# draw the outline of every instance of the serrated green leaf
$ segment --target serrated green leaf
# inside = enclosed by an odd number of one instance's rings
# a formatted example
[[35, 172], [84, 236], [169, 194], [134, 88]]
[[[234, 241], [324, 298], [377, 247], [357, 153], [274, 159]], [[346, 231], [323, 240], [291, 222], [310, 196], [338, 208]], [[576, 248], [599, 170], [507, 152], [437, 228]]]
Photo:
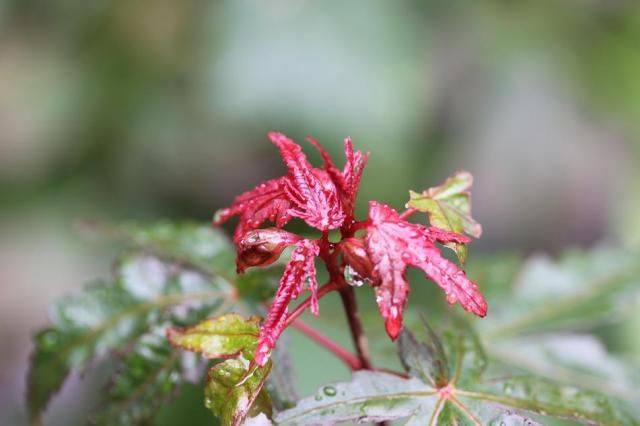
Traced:
[[151, 420], [162, 405], [168, 401], [185, 381], [187, 377], [193, 376], [193, 372], [187, 371], [195, 366], [195, 360], [186, 358], [196, 355], [175, 351], [166, 340], [164, 332], [165, 326], [160, 326], [141, 337], [124, 357], [109, 385], [108, 396], [103, 408], [94, 418], [94, 423], [101, 425], [139, 425]]
[[637, 425], [638, 421], [629, 415], [607, 396], [599, 392], [579, 389], [562, 385], [533, 376], [513, 377], [503, 381], [496, 381], [480, 386], [474, 391], [456, 390], [457, 399], [463, 403], [469, 400], [474, 399], [489, 403], [496, 403], [504, 406], [525, 410], [543, 415], [563, 418], [577, 421], [587, 424], [598, 424], [610, 426], [624, 426]]
[[[410, 200], [406, 206], [427, 213], [431, 226], [459, 233], [465, 233], [479, 239], [482, 232], [481, 225], [471, 217], [471, 207], [469, 190], [473, 182], [473, 178], [471, 174], [465, 171], [459, 171], [445, 181], [442, 185], [430, 188], [422, 193], [410, 192]], [[454, 250], [461, 263], [465, 262], [467, 254], [466, 245], [453, 243], [446, 245]]]
[[249, 414], [257, 415], [262, 412], [271, 418], [271, 402], [268, 394], [261, 390], [271, 370], [271, 360], [262, 367], [252, 367], [247, 360], [240, 355], [240, 359], [230, 359], [216, 365], [209, 370], [208, 383], [205, 392], [205, 404], [215, 415], [219, 417], [223, 426], [240, 425]]
[[241, 315], [233, 313], [207, 319], [192, 327], [182, 328], [172, 327], [167, 330], [167, 336], [172, 345], [182, 349], [199, 353], [208, 358], [226, 358], [241, 354], [248, 360], [254, 359], [255, 349], [260, 331], [261, 318], [255, 316], [247, 319]]
[[430, 384], [434, 387], [441, 387], [447, 384], [450, 379], [450, 373], [447, 359], [444, 352], [443, 346], [431, 328], [425, 322], [426, 335], [425, 339], [419, 340], [406, 326], [402, 331], [398, 340], [398, 349], [401, 362], [410, 375]]
[[33, 419], [38, 418], [52, 396], [61, 386], [72, 369], [82, 368], [91, 360], [115, 349], [128, 345], [152, 326], [168, 319], [178, 322], [182, 319], [190, 318], [193, 310], [207, 311], [220, 302], [232, 298], [232, 288], [227, 282], [189, 270], [183, 270], [180, 265], [163, 262], [152, 256], [131, 256], [121, 263], [113, 281], [99, 282], [86, 287], [82, 292], [65, 297], [52, 308], [52, 326], [38, 333], [35, 338], [35, 348], [32, 355], [27, 382], [27, 402], [30, 415]]
[[438, 401], [437, 390], [415, 378], [407, 379], [386, 373], [366, 371], [359, 371], [354, 373], [350, 382], [327, 385], [321, 388], [315, 396], [300, 400], [295, 407], [277, 414], [275, 420], [278, 425], [312, 425], [316, 424], [329, 425], [347, 421], [368, 422], [376, 422], [410, 417], [419, 412], [427, 412], [432, 411]]
[[[538, 377], [512, 378], [505, 380], [494, 379], [483, 382], [481, 378], [487, 364], [481, 342], [469, 327], [461, 323], [456, 323], [456, 327], [444, 333], [441, 344], [444, 348], [444, 355], [435, 358], [425, 349], [425, 345], [438, 346], [434, 341], [416, 345], [416, 340], [409, 339], [410, 333], [405, 335], [401, 355], [415, 377], [403, 378], [371, 372], [357, 372], [351, 382], [330, 386], [328, 394], [325, 387], [313, 398], [307, 398], [299, 402], [297, 406], [278, 415], [275, 420], [285, 425], [312, 424], [331, 424], [348, 421], [380, 421], [407, 418], [410, 425], [427, 424], [431, 425], [442, 424], [471, 425], [494, 424], [535, 425], [534, 421], [522, 415], [518, 410], [524, 410], [538, 415], [558, 417], [588, 424], [625, 425], [634, 425], [638, 422], [618, 406], [616, 402], [602, 393], [565, 386]], [[434, 365], [441, 362], [443, 356], [449, 361], [448, 370], [453, 371], [448, 382], [432, 386], [431, 371], [443, 369]], [[434, 333], [430, 333], [428, 339], [440, 340]], [[417, 352], [411, 356], [410, 351]]]
[[457, 321], [451, 329], [445, 331], [442, 335], [441, 339], [449, 364], [449, 368], [452, 373], [451, 383], [458, 387], [472, 385], [478, 382], [485, 371], [487, 366], [487, 360], [484, 348], [477, 335], [470, 325], [463, 321]]

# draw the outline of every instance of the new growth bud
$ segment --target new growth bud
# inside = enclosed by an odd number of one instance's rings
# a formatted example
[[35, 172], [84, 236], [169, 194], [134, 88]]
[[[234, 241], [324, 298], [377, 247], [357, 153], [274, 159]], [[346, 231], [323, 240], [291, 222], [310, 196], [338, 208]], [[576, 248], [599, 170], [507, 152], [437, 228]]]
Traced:
[[243, 235], [238, 243], [237, 272], [242, 274], [248, 267], [257, 266], [266, 266], [272, 264], [279, 258], [285, 247], [293, 245], [301, 239], [299, 236], [277, 228], [268, 228], [266, 229], [258, 229], [247, 232]]
[[346, 263], [363, 279], [372, 279], [373, 265], [367, 253], [363, 239], [357, 238], [345, 238], [340, 244]]

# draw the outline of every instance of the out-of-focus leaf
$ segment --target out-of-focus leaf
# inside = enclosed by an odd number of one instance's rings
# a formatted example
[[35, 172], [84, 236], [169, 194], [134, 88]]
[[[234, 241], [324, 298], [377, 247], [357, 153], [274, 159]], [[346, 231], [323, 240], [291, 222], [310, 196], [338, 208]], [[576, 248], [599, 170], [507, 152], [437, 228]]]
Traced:
[[153, 224], [144, 224], [130, 223], [117, 228], [112, 234], [119, 236], [132, 245], [161, 257], [185, 263], [226, 279], [230, 282], [234, 282], [235, 272], [235, 250], [226, 236], [218, 230], [212, 229], [210, 225], [191, 223], [174, 223], [166, 221]]
[[[371, 421], [392, 420], [408, 417], [410, 425], [425, 424], [447, 424], [466, 425], [497, 424], [532, 425], [537, 424], [522, 415], [518, 410], [525, 410], [541, 416], [551, 416], [574, 420], [587, 424], [632, 425], [639, 423], [605, 394], [589, 390], [581, 390], [532, 376], [487, 381], [483, 382], [481, 377], [486, 365], [483, 348], [471, 329], [463, 324], [446, 332], [442, 343], [431, 342], [417, 343], [409, 331], [405, 331], [405, 342], [400, 352], [404, 363], [412, 375], [431, 381], [429, 372], [443, 369], [437, 366], [446, 355], [451, 373], [449, 380], [433, 386], [414, 377], [406, 379], [382, 373], [357, 372], [351, 382], [323, 388], [316, 397], [303, 399], [297, 406], [278, 415], [276, 421], [286, 424], [332, 424], [345, 421]], [[443, 346], [446, 354], [440, 357], [434, 357], [424, 348]], [[433, 333], [428, 333], [427, 339], [440, 339]], [[416, 364], [421, 362], [426, 364], [421, 367]], [[413, 350], [417, 352], [412, 355], [408, 353]]]
[[503, 381], [496, 381], [478, 386], [476, 390], [457, 390], [456, 394], [459, 401], [466, 404], [468, 400], [474, 399], [490, 403], [495, 403], [508, 407], [530, 411], [542, 415], [563, 418], [578, 421], [585, 424], [598, 424], [610, 426], [618, 426], [638, 425], [638, 421], [628, 414], [603, 393], [559, 385], [553, 382], [533, 376], [513, 377]]
[[[422, 193], [410, 192], [410, 200], [407, 204], [408, 207], [427, 213], [431, 226], [459, 233], [465, 233], [476, 238], [480, 237], [482, 230], [481, 225], [472, 218], [470, 196], [469, 190], [473, 182], [473, 177], [469, 172], [459, 171], [445, 181], [442, 185], [430, 188]], [[465, 262], [467, 254], [466, 244], [452, 242], [445, 245], [454, 250], [461, 263]]]
[[415, 378], [407, 379], [381, 372], [359, 371], [354, 373], [351, 382], [323, 386], [315, 396], [303, 399], [293, 408], [277, 414], [275, 418], [277, 425], [328, 425], [346, 421], [369, 422], [391, 420], [412, 416], [418, 411], [425, 412], [432, 411], [438, 399], [436, 390]]
[[260, 331], [260, 317], [245, 318], [241, 315], [233, 313], [207, 319], [192, 327], [182, 328], [172, 327], [167, 329], [167, 336], [172, 345], [185, 350], [201, 353], [205, 358], [227, 358], [242, 354], [246, 360], [254, 359], [255, 349]]
[[102, 425], [138, 425], [153, 418], [162, 405], [168, 401], [175, 393], [181, 384], [195, 374], [192, 370], [200, 370], [195, 373], [205, 372], [202, 368], [197, 368], [197, 362], [194, 354], [176, 352], [165, 339], [164, 326], [160, 326], [141, 337], [134, 346], [125, 356], [110, 384], [108, 391], [108, 398], [104, 405], [103, 409], [94, 419], [95, 423]]
[[102, 356], [115, 349], [125, 347], [154, 325], [169, 320], [178, 322], [195, 318], [194, 312], [207, 312], [224, 301], [233, 298], [233, 289], [225, 280], [182, 268], [180, 264], [162, 261], [152, 256], [143, 255], [129, 257], [120, 264], [114, 280], [92, 284], [80, 292], [64, 298], [52, 308], [52, 326], [37, 333], [28, 376], [27, 398], [30, 415], [35, 419], [39, 417], [53, 394], [59, 389], [71, 370], [84, 367], [92, 359]]
[[398, 343], [399, 356], [403, 365], [410, 375], [430, 384], [434, 387], [440, 387], [446, 385], [449, 381], [450, 373], [448, 363], [441, 341], [435, 335], [434, 331], [425, 323], [425, 327], [428, 338], [423, 341], [419, 341], [415, 335], [406, 329], [401, 332]]
[[270, 359], [263, 367], [249, 368], [247, 361], [242, 359], [229, 359], [211, 368], [209, 372], [209, 378], [205, 393], [205, 405], [216, 415], [220, 417], [222, 425], [240, 425], [244, 420], [251, 410], [255, 410], [255, 414], [264, 413], [270, 418], [272, 414], [271, 402], [268, 394], [261, 390], [271, 370], [271, 363]]
[[636, 366], [616, 358], [608, 352], [598, 339], [592, 335], [566, 334], [543, 334], [516, 337], [501, 341], [493, 342], [487, 349], [491, 357], [498, 362], [568, 384], [577, 385], [583, 388], [598, 390], [610, 395], [614, 395], [635, 404], [640, 403], [640, 375]]
[[441, 338], [443, 347], [447, 357], [451, 373], [451, 381], [456, 387], [473, 385], [480, 380], [487, 366], [487, 360], [484, 348], [477, 335], [473, 329], [466, 322], [458, 321], [449, 329], [444, 331]]
[[640, 292], [640, 265], [638, 253], [630, 251], [598, 248], [587, 252], [581, 251], [569, 252], [558, 261], [553, 261], [546, 257], [534, 257], [526, 263], [514, 285], [512, 293], [503, 294], [502, 299], [492, 301], [495, 307], [491, 316], [481, 323], [483, 334], [492, 339], [532, 332], [555, 330], [579, 330], [616, 319], [629, 307]]

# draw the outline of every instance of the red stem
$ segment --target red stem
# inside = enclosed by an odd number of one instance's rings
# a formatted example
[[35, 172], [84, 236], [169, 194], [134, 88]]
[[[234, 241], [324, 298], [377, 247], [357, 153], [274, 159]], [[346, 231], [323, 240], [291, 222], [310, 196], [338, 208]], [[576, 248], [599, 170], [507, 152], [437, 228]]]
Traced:
[[360, 362], [362, 369], [373, 370], [368, 345], [360, 319], [355, 297], [354, 289], [350, 286], [345, 286], [340, 289], [340, 293], [354, 343]]
[[414, 214], [420, 211], [414, 208], [409, 208], [399, 215], [402, 220], [406, 220], [407, 219]]
[[352, 370], [358, 370], [362, 368], [360, 359], [341, 346], [332, 341], [332, 340], [301, 320], [299, 319], [292, 323], [292, 326], [335, 355], [345, 363]]
[[[288, 315], [284, 328], [289, 326], [311, 305], [312, 297], [309, 297], [302, 302]], [[331, 281], [324, 285], [319, 288], [317, 294], [318, 300], [328, 293], [339, 288], [341, 284]]]

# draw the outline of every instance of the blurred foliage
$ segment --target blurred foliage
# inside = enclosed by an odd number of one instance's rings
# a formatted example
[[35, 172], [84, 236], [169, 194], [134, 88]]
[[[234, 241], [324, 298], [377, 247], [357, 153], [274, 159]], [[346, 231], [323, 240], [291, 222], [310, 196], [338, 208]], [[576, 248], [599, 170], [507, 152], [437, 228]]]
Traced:
[[[398, 343], [401, 363], [411, 376], [407, 378], [379, 371], [354, 373], [351, 383], [324, 384], [317, 395], [295, 402], [295, 377], [285, 354], [277, 354], [261, 369], [247, 362], [254, 357], [259, 330], [259, 319], [226, 312], [262, 313], [261, 303], [271, 296], [260, 289], [245, 303], [234, 289], [246, 277], [231, 275], [226, 269], [233, 268], [233, 245], [218, 231], [204, 225], [159, 223], [146, 226], [135, 224], [113, 227], [92, 225], [104, 235], [125, 240], [131, 250], [116, 266], [113, 280], [96, 283], [58, 303], [53, 312], [53, 325], [36, 334], [28, 384], [28, 400], [31, 417], [38, 422], [49, 402], [73, 370], [83, 369], [94, 360], [106, 357], [116, 359], [116, 372], [92, 421], [99, 424], [139, 424], [172, 414], [160, 409], [171, 398], [182, 393], [182, 384], [203, 382], [204, 365], [168, 345], [163, 332], [175, 347], [201, 353], [205, 358], [226, 360], [211, 364], [205, 398], [196, 398], [221, 418], [222, 424], [236, 424], [247, 416], [272, 415], [272, 398], [276, 405], [276, 424], [306, 424], [321, 422], [390, 420], [411, 417], [410, 424], [432, 418], [445, 424], [455, 418], [463, 424], [498, 424], [508, 418], [514, 424], [530, 424], [541, 416], [552, 416], [589, 424], [634, 424], [639, 402], [637, 364], [609, 353], [594, 332], [602, 323], [621, 324], [637, 307], [639, 295], [638, 252], [604, 248], [569, 252], [558, 261], [537, 257], [524, 262], [494, 259], [471, 267], [489, 290], [490, 316], [469, 324], [452, 315], [454, 308], [445, 309], [442, 316], [414, 304], [410, 309], [438, 325], [440, 333], [413, 322], [408, 314], [407, 329], [426, 329], [422, 338], [405, 331]], [[318, 361], [306, 356], [297, 363], [303, 378]], [[268, 270], [258, 272], [267, 284], [273, 275]], [[323, 303], [321, 320], [333, 316]], [[377, 357], [395, 357], [394, 351], [380, 351]], [[369, 336], [379, 342], [383, 326]], [[394, 345], [384, 336], [384, 345], [393, 349]], [[277, 351], [290, 352], [288, 344]]]

